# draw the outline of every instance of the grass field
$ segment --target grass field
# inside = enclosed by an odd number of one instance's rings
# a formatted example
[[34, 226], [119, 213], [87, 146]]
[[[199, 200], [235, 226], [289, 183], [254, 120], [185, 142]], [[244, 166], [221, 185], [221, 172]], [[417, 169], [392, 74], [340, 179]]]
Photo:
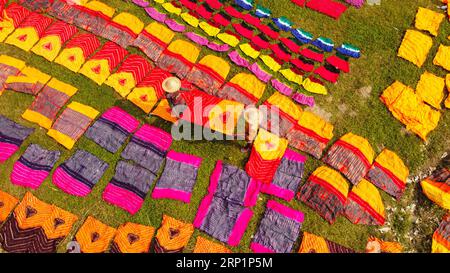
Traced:
[[[386, 147], [400, 154], [414, 175], [436, 164], [450, 145], [450, 112], [444, 110], [442, 118], [437, 129], [431, 133], [428, 142], [424, 143], [406, 130], [388, 111], [379, 99], [380, 93], [396, 79], [414, 88], [422, 72], [426, 70], [445, 77], [446, 72], [431, 63], [440, 43], [449, 45], [450, 25], [447, 19], [442, 25], [439, 36], [433, 39], [434, 45], [425, 65], [421, 69], [395, 56], [406, 29], [413, 28], [414, 17], [418, 6], [435, 9], [439, 1], [421, 0], [405, 0], [401, 1], [383, 0], [381, 6], [366, 6], [359, 10], [351, 8], [337, 22], [316, 12], [297, 7], [288, 0], [258, 0], [273, 11], [274, 16], [286, 15], [301, 27], [317, 36], [324, 36], [333, 39], [337, 44], [346, 41], [361, 47], [363, 56], [359, 59], [351, 61], [351, 73], [342, 75], [337, 84], [328, 86], [330, 94], [322, 97], [316, 96], [317, 108], [312, 110], [327, 115], [335, 127], [335, 139], [350, 131], [368, 138], [377, 153]], [[25, 121], [20, 116], [31, 103], [34, 97], [7, 91], [0, 97], [0, 113], [24, 125], [36, 128], [35, 132], [22, 146], [21, 150], [0, 167], [0, 188], [20, 198], [27, 190], [12, 185], [9, 180], [13, 164], [30, 143], [36, 143], [50, 149], [60, 149], [63, 155], [57, 165], [64, 161], [77, 149], [85, 149], [109, 163], [110, 168], [88, 197], [78, 198], [65, 194], [47, 179], [34, 194], [41, 199], [78, 214], [80, 218], [73, 230], [77, 230], [87, 216], [91, 215], [114, 227], [128, 221], [159, 227], [163, 213], [188, 222], [193, 222], [200, 201], [206, 193], [210, 175], [217, 160], [223, 160], [241, 167], [245, 165], [248, 155], [240, 153], [241, 144], [232, 142], [180, 141], [174, 142], [172, 149], [204, 157], [192, 201], [189, 205], [174, 201], [147, 199], [142, 209], [134, 216], [104, 202], [101, 197], [103, 190], [114, 174], [114, 168], [121, 151], [113, 155], [86, 138], [81, 138], [72, 151], [66, 150], [45, 134], [46, 130]], [[330, 225], [310, 209], [298, 201], [293, 201], [288, 205], [306, 214], [303, 230], [323, 236], [338, 243], [360, 250], [364, 249], [368, 236], [377, 235], [384, 239], [401, 241], [408, 251], [430, 251], [431, 236], [443, 212], [425, 199], [416, 183], [408, 184], [407, 192], [400, 202], [396, 202], [386, 194], [382, 193], [385, 206], [391, 208], [387, 211], [389, 231], [382, 234], [377, 228], [353, 225], [342, 216], [334, 225]], [[114, 105], [120, 106], [142, 121], [169, 130], [171, 125], [155, 117], [148, 117], [140, 110], [129, 102], [124, 100], [113, 90], [105, 85], [99, 86], [81, 75], [73, 73], [57, 64], [51, 63], [42, 58], [5, 44], [0, 44], [0, 54], [6, 54], [19, 58], [53, 76], [78, 88], [79, 92], [71, 99], [92, 106], [102, 112]], [[232, 249], [238, 252], [247, 252], [252, 236], [255, 232], [269, 196], [260, 194], [260, 200], [254, 210], [255, 214], [239, 247]], [[147, 23], [152, 22], [141, 8], [118, 0], [104, 1], [119, 11], [127, 11], [138, 16]], [[305, 178], [321, 163], [309, 157], [306, 167]], [[200, 232], [196, 231], [185, 251], [191, 251]], [[59, 246], [62, 252], [72, 235]], [[413, 228], [421, 234], [410, 239]], [[234, 67], [229, 78], [241, 70]], [[211, 52], [203, 48], [203, 55]], [[274, 91], [270, 87], [266, 97]], [[134, 53], [139, 52], [135, 49], [129, 50]], [[415, 203], [416, 209], [409, 207]]]

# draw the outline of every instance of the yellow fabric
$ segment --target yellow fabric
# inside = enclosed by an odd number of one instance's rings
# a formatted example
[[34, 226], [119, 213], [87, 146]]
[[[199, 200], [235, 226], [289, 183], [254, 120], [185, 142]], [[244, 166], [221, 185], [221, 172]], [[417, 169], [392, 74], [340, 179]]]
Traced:
[[[228, 135], [233, 135], [238, 122], [239, 118], [243, 112], [245, 105], [241, 103], [233, 101], [227, 100], [223, 100], [212, 108], [208, 113], [209, 121], [209, 127], [214, 130]], [[227, 116], [227, 120], [225, 124], [223, 119], [225, 113]]]
[[21, 70], [21, 74], [18, 76], [10, 76], [6, 79], [6, 83], [22, 82], [33, 83], [40, 83], [45, 84], [50, 80], [51, 76], [42, 72], [39, 70], [35, 68], [27, 66]]
[[144, 111], [144, 112], [148, 114], [153, 108], [157, 103], [159, 101], [157, 97], [156, 91], [151, 87], [137, 87], [133, 89], [133, 90], [127, 97], [128, 101], [129, 100]]
[[447, 74], [446, 77], [445, 81], [446, 83], [446, 87], [447, 91], [449, 94], [445, 102], [445, 107], [449, 109], [450, 109], [450, 74]]
[[5, 64], [9, 66], [17, 68], [18, 70], [22, 70], [26, 65], [24, 61], [11, 57], [7, 55], [0, 55], [0, 64]]
[[[167, 251], [174, 251], [182, 249], [186, 246], [188, 242], [194, 231], [194, 228], [192, 224], [183, 222], [174, 218], [170, 217], [164, 214], [161, 226], [158, 230], [156, 235], [156, 239], [158, 239], [159, 244]], [[172, 238], [170, 236], [172, 230], [176, 230], [180, 233], [176, 237]]]
[[30, 110], [27, 109], [22, 115], [22, 118], [26, 120], [37, 124], [42, 127], [46, 129], [50, 129], [53, 123], [53, 121], [41, 114], [37, 112]]
[[445, 103], [445, 107], [449, 109], [450, 109], [450, 95], [449, 95], [446, 100]]
[[[104, 59], [100, 60], [90, 60], [86, 62], [80, 70], [79, 72], [99, 85], [102, 85], [110, 75], [110, 70], [108, 61]], [[98, 73], [96, 72], [94, 71], [98, 71]]]
[[365, 157], [369, 162], [370, 163], [372, 163], [374, 159], [375, 153], [371, 145], [368, 141], [368, 140], [360, 136], [356, 135], [352, 133], [349, 133], [345, 135], [339, 139], [353, 146], [363, 153]]
[[76, 102], [71, 102], [67, 107], [84, 115], [90, 118], [91, 119], [95, 119], [98, 115], [99, 113], [100, 112], [95, 109], [89, 106]]
[[332, 186], [341, 193], [344, 197], [348, 197], [349, 185], [346, 179], [338, 172], [333, 169], [330, 168], [325, 166], [322, 166], [318, 168], [312, 173], [312, 175], [325, 181]]
[[3, 42], [15, 29], [14, 23], [13, 20], [7, 17], [6, 12], [3, 13], [4, 17], [2, 21], [0, 21], [0, 42]]
[[330, 140], [333, 138], [333, 134], [334, 126], [317, 115], [311, 112], [307, 111], [303, 111], [301, 114], [298, 124], [302, 127], [311, 130], [317, 134], [318, 135], [326, 139]]
[[172, 115], [172, 111], [167, 99], [164, 99], [160, 101], [160, 102], [157, 106], [152, 112], [152, 115], [155, 115], [165, 120], [170, 122], [175, 123], [178, 119]]
[[401, 45], [398, 51], [398, 56], [403, 58], [411, 62], [417, 66], [421, 67], [425, 61], [430, 50], [433, 44], [432, 38], [427, 35], [420, 32], [416, 30], [407, 30]]
[[222, 58], [212, 55], [207, 55], [200, 60], [199, 63], [210, 68], [217, 73], [224, 79], [226, 79], [230, 71], [230, 67], [229, 63]]
[[105, 84], [111, 87], [123, 97], [126, 97], [136, 85], [136, 83], [132, 73], [125, 72], [121, 72], [119, 73], [115, 73], [110, 76], [109, 77], [105, 82]]
[[[150, 248], [151, 242], [155, 232], [155, 228], [138, 224], [128, 222], [118, 227], [116, 235], [113, 242], [114, 242], [122, 253], [148, 253]], [[130, 242], [129, 238], [131, 234], [131, 236], [136, 236], [137, 240], [136, 242]]]
[[171, 42], [175, 35], [175, 33], [171, 30], [165, 26], [157, 22], [151, 22], [145, 29], [146, 32], [157, 38], [166, 44], [168, 44]]
[[303, 82], [303, 77], [300, 75], [296, 73], [291, 69], [283, 69], [278, 71], [280, 72], [279, 73], [283, 75], [286, 79], [294, 83], [296, 83], [299, 85], [301, 85]]
[[[93, 217], [89, 215], [88, 217], [76, 234], [75, 237], [76, 241], [78, 242], [83, 253], [101, 253], [105, 252], [108, 248], [111, 241], [116, 233], [116, 229], [106, 225]], [[94, 233], [97, 237], [97, 240], [92, 240]]]
[[378, 190], [375, 186], [365, 179], [361, 180], [357, 185], [352, 188], [352, 192], [358, 196], [363, 200], [368, 203], [371, 208], [372, 208], [379, 214], [384, 218], [385, 218], [385, 210], [382, 198]]
[[199, 25], [199, 19], [196, 17], [187, 12], [185, 12], [180, 15], [183, 20], [190, 25], [194, 27], [198, 27]]
[[267, 67], [269, 67], [272, 71], [277, 72], [281, 69], [281, 65], [273, 58], [269, 55], [261, 55], [259, 57]]
[[231, 253], [233, 252], [223, 245], [222, 244], [211, 241], [201, 236], [198, 236], [196, 242], [195, 249], [194, 247], [193, 253]]
[[[39, 41], [39, 37], [37, 32], [36, 31], [33, 27], [29, 27], [21, 28], [19, 27], [7, 38], [5, 42], [9, 44], [13, 45], [25, 51], [30, 51], [33, 46]], [[22, 37], [26, 37], [25, 39], [21, 40]]]
[[330, 253], [326, 240], [322, 237], [310, 233], [304, 232], [303, 233], [302, 240], [298, 253]]
[[437, 109], [441, 109], [441, 104], [444, 98], [445, 94], [444, 95], [445, 82], [444, 78], [439, 77], [426, 71], [424, 74], [422, 74], [416, 88], [416, 93], [420, 99]]
[[266, 84], [265, 84], [252, 74], [244, 73], [240, 73], [236, 75], [230, 80], [230, 82], [239, 86], [248, 92], [253, 95], [258, 99], [260, 99], [263, 95], [266, 88]]
[[445, 17], [445, 15], [441, 13], [435, 12], [431, 10], [421, 7], [420, 6], [416, 15], [415, 24], [416, 29], [427, 31], [434, 36], [437, 36], [439, 28], [442, 22]]
[[73, 48], [69, 48], [63, 49], [59, 55], [55, 60], [55, 63], [57, 63], [63, 66], [76, 73], [80, 70], [81, 66], [85, 63], [86, 60], [85, 60], [83, 52], [81, 48], [75, 47]]
[[395, 153], [387, 149], [384, 149], [377, 157], [374, 162], [376, 162], [383, 167], [388, 170], [393, 174], [401, 181], [405, 184], [407, 179], [409, 175], [409, 170], [406, 166], [401, 158]]
[[182, 10], [181, 8], [175, 6], [170, 2], [166, 2], [168, 3], [163, 3], [162, 6], [167, 12], [172, 13], [178, 15], [180, 15]]
[[174, 41], [168, 46], [168, 50], [174, 53], [179, 54], [190, 62], [194, 64], [197, 60], [200, 53], [200, 49], [198, 48], [193, 44], [189, 42], [182, 40], [179, 39]]
[[405, 85], [400, 82], [396, 81], [383, 92], [381, 98], [393, 115], [396, 118], [404, 124], [405, 124], [407, 129], [412, 131], [424, 140], [426, 140], [428, 134], [437, 127], [441, 114], [439, 111], [435, 111], [429, 106], [425, 104], [418, 98], [413, 89]]
[[199, 23], [199, 27], [208, 35], [214, 37], [218, 35], [220, 33], [221, 29], [217, 27], [212, 25], [205, 21], [203, 21]]
[[432, 243], [432, 253], [450, 253], [450, 249], [447, 248], [443, 245], [438, 242], [439, 241], [433, 240]]
[[273, 160], [281, 159], [286, 151], [288, 145], [288, 141], [286, 139], [278, 137], [278, 136], [267, 131], [263, 129], [260, 129], [256, 138], [254, 142], [254, 147], [258, 153], [263, 159], [268, 161]]
[[285, 113], [294, 119], [298, 121], [299, 120], [302, 113], [302, 111], [300, 107], [288, 97], [278, 92], [276, 92], [266, 101], [272, 105], [277, 107]]
[[326, 95], [328, 94], [327, 88], [323, 85], [312, 81], [308, 78], [307, 78], [303, 81], [302, 85], [307, 91], [312, 93]]
[[10, 214], [18, 203], [19, 201], [18, 199], [11, 195], [7, 193], [0, 190], [0, 202], [4, 203], [3, 204], [3, 205], [0, 209], [0, 223], [4, 222], [8, 218]]
[[[44, 57], [46, 59], [51, 62], [52, 61], [56, 58], [62, 47], [61, 40], [57, 35], [50, 35], [52, 36], [47, 36], [40, 39], [38, 43], [32, 48], [32, 52], [36, 54], [37, 55]], [[51, 44], [51, 48], [50, 51], [47, 47], [48, 44]]]
[[112, 21], [126, 27], [130, 29], [133, 33], [138, 34], [144, 29], [144, 24], [139, 18], [129, 13], [123, 12], [114, 17]]
[[225, 33], [219, 33], [217, 36], [218, 39], [227, 44], [231, 46], [232, 47], [236, 47], [240, 42], [240, 40], [234, 36], [224, 32]]
[[246, 43], [244, 44], [242, 44], [239, 46], [243, 53], [250, 57], [254, 59], [258, 58], [260, 56], [260, 52], [254, 49], [250, 44]]
[[432, 64], [440, 66], [447, 70], [448, 71], [450, 71], [450, 46], [445, 46], [441, 44], [435, 57]]
[[49, 130], [47, 133], [47, 135], [51, 137], [66, 148], [70, 150], [72, 149], [75, 144], [76, 141], [71, 138], [68, 136], [58, 131], [53, 129], [49, 129]]
[[152, 0], [155, 2], [160, 4], [165, 3], [165, 0]]
[[421, 186], [424, 194], [432, 201], [441, 207], [445, 209], [450, 210], [450, 186], [449, 186], [444, 183], [440, 183], [432, 181], [429, 179], [424, 179], [426, 180], [421, 181]]
[[115, 9], [107, 5], [102, 2], [98, 1], [89, 1], [89, 2], [83, 5], [85, 7], [91, 10], [100, 12], [110, 18], [114, 15], [115, 11]]
[[47, 83], [47, 87], [48, 86], [61, 92], [62, 92], [71, 97], [72, 96], [78, 91], [78, 89], [70, 85], [60, 81], [55, 78], [53, 78]]

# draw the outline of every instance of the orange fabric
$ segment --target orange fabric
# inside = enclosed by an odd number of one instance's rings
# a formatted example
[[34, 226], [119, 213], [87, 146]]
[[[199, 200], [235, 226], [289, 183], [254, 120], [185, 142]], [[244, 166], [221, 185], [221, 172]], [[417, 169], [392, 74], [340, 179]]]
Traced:
[[81, 251], [84, 253], [101, 253], [105, 252], [108, 248], [109, 244], [113, 238], [116, 232], [116, 229], [106, 225], [91, 216], [88, 217], [82, 226], [78, 231], [75, 236], [76, 241], [79, 243]]
[[138, 224], [128, 222], [122, 225], [117, 229], [117, 233], [115, 237], [114, 242], [122, 253], [148, 253], [150, 248], [151, 242], [155, 232], [155, 228]]
[[1, 191], [0, 192], [0, 223], [5, 221], [13, 210], [16, 205], [18, 204], [19, 200], [13, 196], [5, 192]]
[[203, 237], [199, 236], [198, 235], [195, 247], [193, 251], [193, 253], [232, 253], [232, 251], [223, 245], [222, 244], [211, 241]]
[[327, 244], [325, 239], [324, 238], [310, 233], [304, 232], [300, 248], [298, 252], [299, 253], [330, 253], [330, 251]]
[[378, 252], [385, 253], [402, 253], [403, 251], [403, 247], [400, 243], [394, 242], [386, 242], [380, 239], [374, 237], [370, 237], [368, 241], [368, 246], [373, 244], [374, 243], [379, 244], [379, 249], [375, 250], [366, 247], [366, 252], [369, 253], [380, 253]]
[[160, 246], [164, 248], [164, 250], [168, 252], [182, 250], [188, 243], [194, 231], [194, 228], [192, 224], [183, 222], [169, 216], [163, 214], [163, 219], [162, 224], [157, 233], [156, 238]]

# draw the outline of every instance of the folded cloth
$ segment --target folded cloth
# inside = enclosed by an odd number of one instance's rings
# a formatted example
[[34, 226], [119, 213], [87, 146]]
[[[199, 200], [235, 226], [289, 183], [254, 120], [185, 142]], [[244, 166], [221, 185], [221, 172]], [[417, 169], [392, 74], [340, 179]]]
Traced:
[[299, 69], [296, 67], [292, 67], [287, 69], [282, 69], [279, 71], [282, 76], [287, 80], [292, 83], [296, 83], [296, 84], [300, 85], [304, 82], [303, 81], [304, 72]]
[[433, 64], [441, 67], [448, 71], [450, 71], [450, 62], [448, 58], [447, 57], [450, 53], [450, 46], [445, 46], [441, 44], [439, 47], [438, 52], [437, 52], [435, 57], [433, 60]]
[[12, 91], [24, 93], [33, 95], [37, 95], [41, 91], [44, 86], [51, 78], [51, 76], [42, 72], [35, 68], [26, 66], [28, 67], [23, 68], [17, 76], [9, 76], [5, 81], [3, 85], [4, 88]]
[[232, 253], [232, 251], [223, 245], [219, 243], [214, 242], [205, 238], [201, 236], [198, 236], [196, 240], [196, 244], [194, 248], [193, 253], [216, 253], [214, 254], [221, 253]]
[[324, 59], [324, 55], [322, 51], [314, 47], [310, 46], [309, 47], [302, 49], [299, 54], [304, 57], [311, 60], [319, 63], [323, 63]]
[[231, 16], [237, 19], [241, 19], [243, 16], [243, 14], [239, 11], [236, 9], [234, 5], [229, 5], [224, 8], [224, 11], [230, 15]]
[[0, 215], [0, 224], [3, 224], [9, 217], [11, 213], [19, 202], [19, 200], [15, 197], [7, 193], [0, 190], [0, 202], [1, 206]]
[[193, 44], [183, 40], [175, 40], [165, 49], [159, 58], [156, 63], [158, 67], [172, 73], [176, 74], [179, 78], [184, 79], [192, 68], [194, 64], [197, 60], [200, 53], [200, 49]]
[[116, 233], [116, 229], [105, 224], [96, 219], [89, 215], [75, 235], [74, 240], [79, 246], [81, 253], [103, 253], [107, 251], [111, 241], [112, 241]]
[[345, 73], [351, 72], [350, 71], [348, 60], [348, 57], [340, 53], [336, 53], [338, 54], [331, 56], [326, 59], [326, 63], [330, 64], [331, 65], [337, 69]]
[[[336, 49], [336, 51], [344, 55], [355, 58], [359, 58], [361, 55], [360, 49], [353, 45], [346, 43], [345, 43], [340, 46], [340, 47]], [[424, 47], [428, 47], [429, 42], [427, 41], [423, 41], [429, 39], [423, 38], [426, 36], [421, 36], [421, 39], [425, 39], [424, 40], [420, 41]], [[407, 39], [407, 35], [405, 35], [405, 39]], [[400, 50], [399, 53], [400, 55]]]
[[271, 70], [273, 72], [278, 72], [281, 68], [283, 64], [283, 61], [277, 57], [273, 52], [272, 54], [268, 55], [260, 55], [259, 58], [265, 66]]
[[305, 72], [312, 72], [314, 69], [314, 65], [315, 65], [314, 61], [311, 60], [303, 57], [304, 56], [299, 56], [299, 57], [290, 61], [295, 67]]
[[146, 196], [156, 177], [156, 175], [141, 167], [123, 161], [119, 161], [116, 167], [114, 176], [103, 192], [102, 197], [105, 201], [113, 205], [115, 205], [125, 210], [134, 216], [141, 208], [144, 202]]
[[325, 80], [332, 83], [336, 83], [339, 77], [339, 70], [333, 66], [327, 63], [325, 63], [325, 64], [321, 66], [314, 71], [314, 75], [315, 74], [319, 76]]
[[261, 19], [252, 15], [249, 12], [248, 14], [244, 14], [242, 19], [248, 24], [254, 27], [258, 28], [262, 23]]
[[308, 0], [310, 1], [306, 2], [306, 7], [321, 13], [329, 16], [335, 19], [339, 19], [342, 14], [347, 10], [347, 6], [340, 2], [332, 0]]
[[13, 170], [11, 174], [10, 179], [13, 184], [34, 189], [37, 189], [48, 176], [50, 172], [53, 168], [55, 164], [58, 160], [60, 156], [60, 151], [47, 150], [36, 144], [31, 144], [25, 151], [19, 159], [13, 166]]
[[149, 2], [145, 0], [132, 0], [133, 3], [141, 7], [145, 7], [149, 6]]
[[442, 102], [445, 98], [445, 79], [437, 76], [427, 71], [425, 71], [421, 76], [419, 81], [416, 87], [416, 93], [420, 100], [421, 100], [437, 109], [441, 109]]
[[257, 9], [256, 7], [255, 15], [260, 18], [267, 18], [271, 17], [272, 13], [271, 10], [259, 4], [257, 4]]
[[311, 43], [313, 45], [327, 52], [332, 52], [335, 46], [332, 40], [328, 38], [323, 37], [319, 37]]
[[221, 25], [216, 23], [212, 21], [203, 21], [199, 23], [200, 30], [201, 29], [209, 36], [214, 37], [218, 35], [220, 33], [221, 29]]
[[190, 203], [191, 197], [197, 178], [198, 170], [202, 161], [202, 158], [187, 154], [179, 153], [171, 150], [167, 155], [165, 167], [161, 176], [157, 182], [152, 194], [152, 198], [157, 199], [169, 199], [178, 200], [186, 203]]
[[253, 37], [252, 36], [251, 42], [257, 46], [262, 49], [268, 49], [270, 46], [270, 39], [264, 34], [262, 33], [257, 35]]
[[238, 24], [239, 23], [232, 24], [233, 27], [235, 31], [243, 37], [248, 39], [251, 40], [254, 34], [253, 27], [245, 22], [243, 22]]
[[180, 16], [182, 20], [186, 22], [189, 25], [196, 28], [199, 26], [200, 21], [198, 13], [197, 13], [193, 11], [189, 11], [189, 12], [182, 13]]
[[146, 13], [153, 19], [158, 22], [163, 23], [167, 19], [167, 15], [166, 14], [151, 6], [145, 8]]
[[172, 40], [175, 36], [174, 32], [169, 29], [165, 26], [157, 22], [153, 22], [146, 27], [138, 36], [133, 42], [133, 46], [138, 48], [153, 61], [156, 61]]
[[272, 19], [279, 29], [283, 31], [287, 31], [288, 32], [292, 30], [293, 23], [287, 18], [283, 16], [281, 17]]
[[207, 55], [200, 60], [199, 63], [195, 64], [194, 66], [186, 78], [187, 81], [195, 85], [207, 93], [212, 94], [216, 92], [224, 83], [226, 79], [231, 68], [227, 61], [219, 57], [212, 55]]
[[58, 19], [70, 24], [74, 24], [75, 18], [79, 17], [82, 13], [81, 9], [82, 9], [81, 3], [77, 4], [73, 3], [70, 3], [64, 0], [54, 0], [52, 6], [47, 10], [48, 14]]
[[20, 71], [24, 68], [26, 67], [26, 65], [24, 61], [5, 55], [0, 55], [0, 94], [1, 96], [4, 90], [5, 90], [4, 85], [5, 85], [5, 81], [11, 76], [15, 76], [19, 75]]
[[293, 53], [299, 53], [299, 52], [301, 49], [302, 43], [300, 42], [296, 39], [292, 38], [288, 38], [282, 37], [280, 40], [284, 46], [288, 49]]
[[184, 35], [192, 41], [202, 46], [204, 46], [208, 45], [209, 41], [206, 37], [200, 35], [194, 32], [188, 32], [184, 34]]
[[310, 43], [313, 39], [314, 38], [312, 34], [302, 29], [298, 29], [300, 28], [296, 29], [292, 29], [291, 32], [296, 39], [301, 43], [306, 44]]
[[138, 224], [128, 222], [123, 224], [118, 228], [110, 249], [110, 253], [149, 253], [152, 240], [155, 232], [155, 228]]
[[441, 24], [445, 17], [445, 15], [441, 13], [433, 11], [432, 10], [421, 7], [419, 7], [415, 20], [415, 27], [420, 30], [423, 30], [428, 32], [434, 36], [437, 36]]
[[355, 253], [355, 250], [345, 247], [334, 242], [328, 240], [324, 238], [307, 232], [303, 232], [301, 244], [298, 253]]
[[102, 34], [110, 22], [115, 12], [115, 8], [111, 7], [104, 3], [99, 1], [90, 1], [79, 6], [73, 5], [79, 12], [76, 16], [69, 19], [69, 21], [65, 20], [67, 22], [75, 25], [98, 36]]
[[366, 1], [367, 0], [346, 0], [346, 4], [347, 3], [358, 8], [359, 8], [363, 7]]
[[86, 33], [84, 34], [80, 34], [71, 39], [65, 46], [59, 55], [55, 60], [55, 63], [62, 65], [70, 70], [74, 72], [78, 72], [81, 67], [90, 56], [101, 46], [100, 42], [97, 37], [91, 34]]
[[450, 215], [446, 215], [443, 219], [436, 231], [434, 233], [432, 239], [432, 253], [450, 253]]
[[260, 80], [265, 83], [268, 83], [272, 77], [273, 75], [257, 62], [256, 62], [249, 66], [249, 70]]
[[422, 181], [421, 180], [421, 185], [423, 193], [432, 201], [441, 207], [445, 209], [450, 209], [450, 170], [446, 168], [440, 168], [434, 172], [428, 177]]
[[235, 0], [235, 4], [236, 4], [240, 7], [246, 10], [250, 10], [253, 9], [253, 0]]
[[314, 107], [315, 105], [315, 100], [313, 96], [308, 96], [301, 93], [296, 93], [292, 95], [292, 99], [298, 103], [304, 105], [311, 107]]
[[165, 2], [161, 5], [163, 9], [164, 9], [169, 13], [176, 15], [180, 15], [182, 10], [182, 8], [180, 4], [176, 1], [171, 1], [169, 2]]
[[211, 19], [214, 12], [214, 10], [208, 3], [204, 2], [197, 7], [196, 12], [202, 17], [207, 20], [209, 20]]
[[15, 152], [17, 152], [20, 147], [25, 140], [29, 135], [33, 133], [34, 129], [26, 127], [15, 122], [9, 119], [2, 115], [0, 115], [0, 163], [2, 163], [9, 159]]
[[272, 79], [271, 82], [272, 87], [281, 93], [287, 96], [291, 96], [294, 91], [291, 87], [286, 84], [282, 82], [277, 79]]
[[2, 15], [2, 19], [0, 22], [0, 42], [3, 42], [20, 24], [23, 20], [29, 16], [31, 12], [27, 9], [20, 5], [16, 3], [12, 3], [2, 11], [0, 13]]
[[328, 94], [328, 91], [323, 82], [315, 77], [311, 75], [303, 81], [302, 85], [305, 90], [312, 93], [324, 95]]
[[224, 44], [218, 43], [215, 41], [211, 42], [210, 41], [207, 45], [208, 48], [214, 51], [219, 52], [225, 52], [229, 51], [231, 47], [227, 44]]
[[240, 36], [233, 32], [228, 30], [224, 30], [226, 31], [220, 33], [216, 36], [218, 39], [232, 47], [236, 47], [240, 42], [241, 38]]
[[184, 6], [190, 10], [194, 10], [197, 9], [199, 1], [200, 2], [202, 1], [192, 0], [180, 0], [179, 2]]
[[186, 26], [183, 24], [176, 21], [178, 20], [167, 18], [164, 22], [170, 29], [176, 32], [184, 32], [186, 30]]
[[212, 20], [222, 26], [225, 27], [231, 24], [232, 17], [225, 12], [222, 11], [216, 14], [212, 17]]
[[181, 253], [188, 243], [194, 231], [194, 227], [191, 223], [186, 223], [163, 214], [163, 218], [161, 226], [158, 230], [155, 237], [154, 250], [157, 253]]
[[263, 95], [266, 88], [266, 85], [261, 82], [257, 77], [251, 74], [244, 73], [240, 73], [236, 75], [219, 90], [215, 95], [223, 99], [235, 101], [240, 102], [246, 105], [256, 105], [259, 100]]
[[229, 53], [228, 56], [232, 62], [241, 67], [249, 68], [250, 67], [250, 63], [245, 57], [241, 56], [237, 50], [236, 50]]

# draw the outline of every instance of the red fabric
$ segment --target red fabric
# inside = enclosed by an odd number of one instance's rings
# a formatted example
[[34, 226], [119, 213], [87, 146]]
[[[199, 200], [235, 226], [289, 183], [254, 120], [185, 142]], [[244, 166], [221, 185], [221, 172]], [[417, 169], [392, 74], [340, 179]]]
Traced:
[[97, 60], [106, 59], [108, 62], [110, 68], [110, 72], [120, 64], [120, 63], [125, 57], [128, 53], [129, 52], [113, 42], [108, 42], [106, 43], [105, 43], [101, 50], [96, 53], [91, 59], [93, 60]]
[[280, 34], [280, 33], [274, 30], [268, 26], [261, 23], [258, 29], [265, 34], [275, 40], [279, 38]]
[[148, 73], [152, 70], [153, 66], [144, 58], [139, 55], [133, 54], [128, 56], [126, 60], [122, 63], [121, 67], [118, 69], [117, 73], [124, 72], [132, 73], [136, 83], [140, 83]]
[[0, 18], [2, 18], [3, 20], [4, 14], [3, 12], [7, 3], [7, 0], [0, 0]]
[[252, 44], [253, 43], [259, 47], [263, 49], [267, 49], [271, 46], [270, 45], [269, 41], [267, 41], [263, 39], [258, 35], [256, 36], [254, 36], [251, 40]]
[[163, 88], [162, 89], [162, 84], [166, 78], [173, 76], [172, 75], [172, 74], [166, 71], [159, 68], [156, 68], [150, 72], [143, 80], [139, 82], [136, 87], [153, 87], [155, 90], [158, 98], [160, 99], [164, 97], [165, 96], [165, 92]]
[[245, 14], [242, 19], [247, 23], [258, 28], [261, 24], [261, 20], [259, 18], [255, 17], [250, 14]]
[[350, 71], [349, 63], [346, 61], [334, 55], [329, 57], [326, 60], [327, 62], [341, 71], [345, 73], [349, 73]]
[[212, 17], [213, 12], [212, 11], [208, 9], [208, 7], [204, 5], [200, 5], [197, 9], [196, 12], [202, 17], [207, 20], [210, 20]]
[[[5, 10], [6, 13], [9, 18], [13, 20], [14, 27], [17, 28], [24, 19], [28, 17], [31, 13], [30, 11], [16, 3], [12, 3], [12, 4], [8, 6]], [[1, 12], [0, 15], [3, 16], [3, 12]], [[6, 0], [2, 0], [0, 1], [5, 1], [6, 4]]]
[[299, 6], [304, 7], [305, 7], [306, 1], [308, 0], [291, 0], [292, 2]]
[[220, 9], [223, 5], [220, 1], [216, 0], [206, 0], [206, 4], [207, 2], [212, 8], [216, 9]]
[[215, 14], [212, 19], [215, 22], [225, 27], [229, 25], [230, 23], [231, 25], [231, 21], [226, 18], [220, 13], [216, 14]]
[[303, 61], [302, 60], [297, 58], [290, 61], [293, 64], [298, 68], [306, 72], [310, 72], [314, 70], [314, 65], [312, 64], [307, 63]]
[[299, 52], [301, 49], [300, 45], [299, 45], [295, 42], [292, 40], [288, 38], [283, 38], [285, 37], [281, 38], [280, 37], [280, 41], [290, 50], [294, 53], [299, 53]]
[[70, 48], [79, 47], [83, 52], [85, 59], [87, 59], [96, 49], [100, 47], [100, 42], [96, 36], [91, 34], [85, 33], [86, 34], [81, 34], [75, 37], [67, 43], [66, 48]]
[[215, 97], [197, 89], [195, 89], [188, 92], [181, 93], [183, 98], [186, 103], [186, 105], [190, 111], [190, 115], [183, 114], [181, 117], [182, 119], [190, 122], [204, 127], [209, 124], [209, 117], [203, 113], [206, 108], [210, 109], [222, 101], [222, 99]]
[[281, 163], [281, 158], [276, 160], [264, 160], [253, 146], [249, 160], [246, 164], [245, 169], [249, 176], [255, 179], [264, 184], [270, 184], [278, 168]]
[[180, 3], [187, 8], [191, 10], [196, 10], [198, 6], [196, 2], [195, 1], [185, 0], [180, 0]]
[[306, 3], [306, 7], [307, 7], [314, 10], [329, 16], [335, 19], [337, 19], [346, 11], [347, 7], [347, 6], [341, 3], [335, 1], [329, 0], [310, 0]]
[[237, 33], [238, 33], [244, 37], [250, 40], [253, 36], [253, 30], [249, 29], [245, 27], [240, 24], [234, 24], [231, 26], [233, 26]]
[[292, 57], [290, 53], [289, 55], [289, 52], [286, 52], [279, 44], [275, 44], [271, 46], [272, 51], [273, 51], [278, 58], [286, 62], [288, 62], [291, 58]]
[[62, 21], [58, 21], [53, 24], [47, 29], [46, 30], [43, 36], [44, 37], [53, 35], [57, 35], [61, 40], [62, 45], [63, 44], [67, 41], [74, 35], [76, 34], [78, 30], [76, 27], [66, 23]]
[[332, 71], [327, 70], [324, 66], [321, 66], [314, 71], [315, 74], [332, 83], [336, 83], [339, 77], [339, 74], [331, 72]]
[[316, 52], [308, 48], [306, 48], [302, 50], [301, 49], [300, 54], [303, 56], [314, 61], [321, 63], [324, 61], [324, 56], [322, 53]]
[[39, 37], [43, 37], [42, 36], [46, 29], [53, 21], [52, 19], [43, 15], [36, 13], [33, 12], [21, 23], [19, 27], [22, 28], [31, 27], [35, 29]]
[[227, 6], [229, 7], [224, 8], [225, 12], [226, 12], [231, 16], [235, 18], [241, 19], [243, 16], [244, 15], [233, 7], [231, 6]]

